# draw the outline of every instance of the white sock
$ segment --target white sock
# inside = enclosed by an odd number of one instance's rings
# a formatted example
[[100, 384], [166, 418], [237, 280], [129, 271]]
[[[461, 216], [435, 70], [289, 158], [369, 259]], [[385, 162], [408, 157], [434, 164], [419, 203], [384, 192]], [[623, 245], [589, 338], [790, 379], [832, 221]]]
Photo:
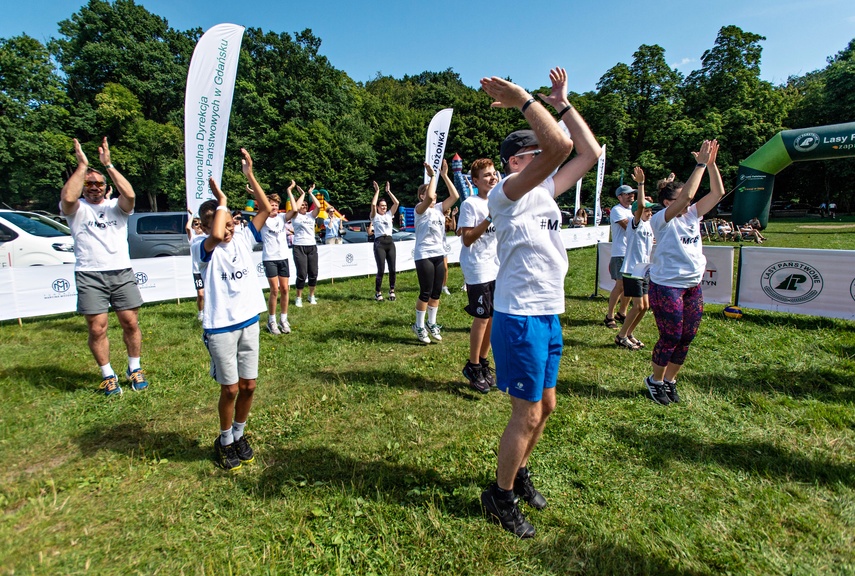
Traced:
[[275, 314], [269, 314], [269, 317], [268, 322], [276, 323], [274, 322], [276, 321]]
[[427, 311], [428, 322], [432, 324], [436, 324], [437, 313], [438, 311], [438, 307], [434, 307], [428, 306]]
[[280, 314], [280, 321], [283, 325], [284, 324], [288, 322], [288, 319], [287, 314]]
[[244, 428], [247, 422], [240, 423], [235, 421], [232, 426], [232, 430], [233, 436], [234, 441], [238, 441], [244, 434]]
[[102, 375], [102, 378], [106, 378], [115, 374], [112, 368], [110, 363], [108, 361], [108, 363], [100, 367]]
[[661, 380], [656, 380], [652, 374], [651, 374], [650, 378], [649, 376], [651, 382], [657, 384], [663, 384], [663, 381]]
[[135, 370], [140, 369], [140, 357], [132, 357], [128, 356], [128, 367], [130, 372], [133, 372]]
[[227, 446], [233, 444], [234, 440], [233, 429], [229, 428], [226, 430], [221, 430], [220, 437], [220, 442], [222, 446]]
[[425, 326], [425, 316], [426, 312], [422, 311], [416, 310], [416, 326], [420, 328], [424, 328]]

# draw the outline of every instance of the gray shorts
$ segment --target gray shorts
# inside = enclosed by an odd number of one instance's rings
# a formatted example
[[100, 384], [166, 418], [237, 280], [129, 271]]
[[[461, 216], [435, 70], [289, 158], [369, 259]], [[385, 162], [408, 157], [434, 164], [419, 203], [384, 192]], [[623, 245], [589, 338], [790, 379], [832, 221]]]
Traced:
[[609, 264], [609, 272], [611, 279], [616, 281], [623, 279], [623, 274], [621, 273], [621, 269], [623, 265], [624, 260], [624, 256], [617, 256], [615, 257], [611, 257]]
[[237, 384], [240, 378], [249, 380], [257, 379], [258, 373], [259, 345], [259, 323], [256, 322], [242, 329], [221, 333], [204, 333], [203, 338], [211, 357], [210, 375], [221, 385], [230, 385]]
[[287, 258], [282, 260], [272, 261], [264, 261], [262, 262], [265, 273], [265, 277], [269, 279], [280, 277], [290, 278], [289, 261]]
[[86, 315], [106, 314], [111, 306], [116, 311], [130, 310], [138, 308], [144, 303], [136, 282], [135, 274], [131, 268], [126, 269], [107, 271], [75, 271], [75, 278], [78, 294], [77, 309], [78, 313]]

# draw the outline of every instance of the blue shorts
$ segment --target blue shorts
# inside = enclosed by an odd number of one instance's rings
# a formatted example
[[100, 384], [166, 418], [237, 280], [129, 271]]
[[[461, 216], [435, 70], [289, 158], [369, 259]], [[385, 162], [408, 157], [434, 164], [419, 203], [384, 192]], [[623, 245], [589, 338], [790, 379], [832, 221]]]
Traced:
[[491, 339], [495, 364], [497, 388], [515, 397], [536, 403], [542, 399], [544, 389], [555, 388], [563, 346], [563, 332], [558, 315], [521, 316], [506, 314], [494, 310]]

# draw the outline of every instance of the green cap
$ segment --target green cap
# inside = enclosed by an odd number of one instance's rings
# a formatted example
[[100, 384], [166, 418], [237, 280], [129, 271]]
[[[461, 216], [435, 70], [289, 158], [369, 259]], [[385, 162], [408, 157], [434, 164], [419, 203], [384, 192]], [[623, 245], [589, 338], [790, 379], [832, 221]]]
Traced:
[[[634, 201], [631, 206], [632, 213], [636, 211], [638, 206], [638, 202]], [[646, 201], [645, 200], [644, 207], [645, 208], [652, 208], [654, 205], [654, 203]]]

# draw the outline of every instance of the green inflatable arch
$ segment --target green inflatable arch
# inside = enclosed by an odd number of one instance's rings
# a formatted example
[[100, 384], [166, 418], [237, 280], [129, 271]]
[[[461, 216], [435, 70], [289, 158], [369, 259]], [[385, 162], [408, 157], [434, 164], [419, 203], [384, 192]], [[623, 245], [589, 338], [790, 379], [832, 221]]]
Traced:
[[733, 221], [737, 224], [743, 224], [756, 216], [764, 227], [768, 224], [768, 220], [775, 175], [794, 162], [843, 158], [855, 156], [855, 122], [783, 131], [779, 133], [740, 164], [732, 214]]

